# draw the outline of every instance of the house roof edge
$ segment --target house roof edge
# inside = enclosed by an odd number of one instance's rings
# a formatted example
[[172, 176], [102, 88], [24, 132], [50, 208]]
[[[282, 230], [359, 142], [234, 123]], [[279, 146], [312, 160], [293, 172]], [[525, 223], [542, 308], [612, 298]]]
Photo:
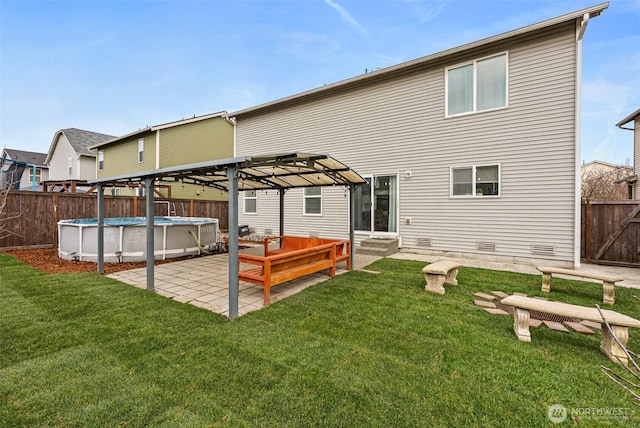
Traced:
[[345, 86], [376, 77], [394, 73], [406, 69], [431, 62], [444, 57], [452, 55], [502, 40], [542, 29], [565, 22], [580, 18], [588, 14], [590, 18], [598, 16], [609, 6], [609, 2], [605, 2], [562, 15], [492, 36], [432, 54], [374, 71], [346, 79], [275, 100], [229, 113], [229, 117], [236, 117], [248, 114], [252, 114], [260, 110], [271, 108], [277, 105], [298, 100], [313, 95], [337, 90]]

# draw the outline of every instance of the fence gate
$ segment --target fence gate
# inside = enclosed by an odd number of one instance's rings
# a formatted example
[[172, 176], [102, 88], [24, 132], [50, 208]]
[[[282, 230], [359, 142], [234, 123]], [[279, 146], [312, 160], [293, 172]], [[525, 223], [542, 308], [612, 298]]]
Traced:
[[589, 263], [623, 266], [640, 267], [640, 203], [636, 201], [591, 201], [585, 200], [582, 205], [582, 221], [581, 258]]

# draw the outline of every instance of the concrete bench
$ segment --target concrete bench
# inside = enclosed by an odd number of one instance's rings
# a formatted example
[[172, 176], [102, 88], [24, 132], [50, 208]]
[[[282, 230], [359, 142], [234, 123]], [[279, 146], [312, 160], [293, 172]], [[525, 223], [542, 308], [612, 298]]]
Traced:
[[438, 294], [445, 294], [445, 290], [443, 284], [457, 285], [457, 278], [458, 268], [463, 265], [458, 263], [449, 261], [438, 261], [425, 266], [422, 270], [426, 282], [425, 291], [426, 291]]
[[603, 303], [613, 305], [615, 302], [615, 283], [623, 280], [623, 278], [582, 271], [560, 268], [540, 266], [536, 269], [542, 273], [542, 284], [541, 291], [547, 293], [551, 292], [551, 286], [552, 274], [559, 274], [584, 278], [587, 278], [602, 281], [603, 289]]
[[[583, 320], [604, 324], [602, 316], [595, 307], [587, 307], [560, 302], [543, 300], [517, 295], [512, 295], [501, 300], [502, 304], [514, 307], [514, 331], [519, 341], [531, 342], [531, 337], [529, 329], [530, 311]], [[640, 321], [629, 316], [610, 310], [602, 309], [602, 314], [611, 327], [613, 335], [603, 326], [602, 330], [603, 336], [600, 349], [611, 361], [627, 365], [628, 361], [627, 356], [615, 340], [614, 335], [625, 348], [629, 338], [628, 327], [640, 328]]]

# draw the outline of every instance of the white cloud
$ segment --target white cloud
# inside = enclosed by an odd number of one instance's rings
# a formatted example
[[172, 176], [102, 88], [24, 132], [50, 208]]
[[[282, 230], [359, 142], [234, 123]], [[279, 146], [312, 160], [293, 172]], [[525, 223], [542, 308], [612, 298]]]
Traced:
[[431, 21], [442, 13], [449, 2], [447, 1], [431, 1], [411, 0], [407, 0], [415, 5], [415, 12], [418, 17], [420, 24], [425, 23]]
[[634, 95], [637, 91], [631, 82], [620, 83], [601, 78], [583, 83], [582, 100], [582, 158], [587, 161], [594, 160], [600, 160], [617, 164], [623, 164], [633, 157], [633, 137], [631, 132], [621, 130], [614, 125], [635, 110], [634, 103]]
[[324, 0], [325, 4], [336, 10], [340, 15], [343, 21], [353, 28], [361, 34], [363, 35], [367, 35], [367, 31], [354, 19], [344, 7], [337, 3], [331, 0]]

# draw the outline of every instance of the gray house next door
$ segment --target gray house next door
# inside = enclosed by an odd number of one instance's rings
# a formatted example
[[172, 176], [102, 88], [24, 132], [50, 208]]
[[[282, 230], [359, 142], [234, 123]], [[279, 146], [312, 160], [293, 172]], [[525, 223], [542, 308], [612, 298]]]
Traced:
[[357, 187], [355, 194], [356, 209], [355, 224], [355, 230], [359, 232], [382, 233], [397, 233], [398, 229], [398, 180], [397, 175], [362, 175], [368, 182]]

